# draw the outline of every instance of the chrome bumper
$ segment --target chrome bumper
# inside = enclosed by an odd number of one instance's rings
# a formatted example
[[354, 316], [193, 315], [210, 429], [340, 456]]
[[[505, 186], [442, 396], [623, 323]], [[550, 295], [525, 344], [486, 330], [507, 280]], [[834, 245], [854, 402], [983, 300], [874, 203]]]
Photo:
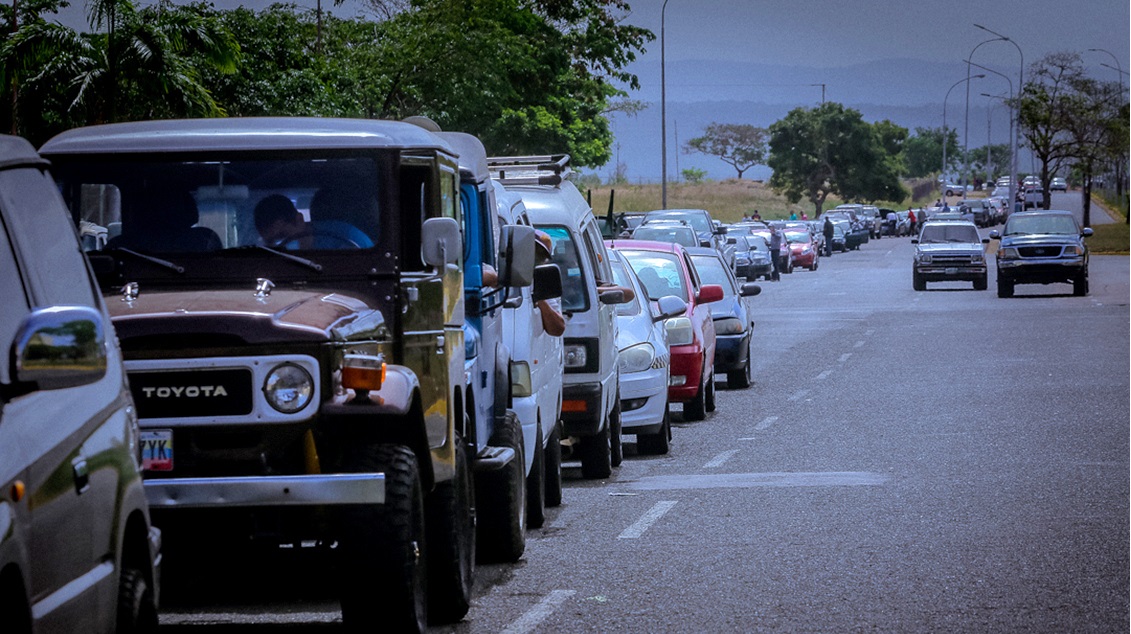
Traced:
[[234, 508], [243, 507], [345, 505], [354, 504], [385, 504], [385, 473], [358, 473], [348, 474], [278, 476], [152, 479], [144, 482], [146, 495], [150, 507], [154, 509], [183, 508]]

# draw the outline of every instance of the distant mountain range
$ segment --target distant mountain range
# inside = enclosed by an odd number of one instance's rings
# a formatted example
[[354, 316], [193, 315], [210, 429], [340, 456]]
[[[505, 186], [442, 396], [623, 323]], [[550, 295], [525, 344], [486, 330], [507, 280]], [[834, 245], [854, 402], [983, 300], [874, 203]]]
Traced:
[[[860, 111], [866, 122], [890, 120], [914, 133], [916, 128], [939, 128], [943, 122], [943, 97], [951, 90], [946, 109], [946, 126], [957, 131], [962, 144], [966, 96], [964, 85], [952, 86], [966, 77], [965, 63], [943, 64], [907, 59], [892, 59], [863, 64], [822, 69], [715, 61], [669, 62], [667, 68], [668, 175], [673, 181], [682, 169], [692, 167], [705, 170], [712, 179], [735, 177], [735, 170], [718, 159], [698, 154], [684, 154], [681, 149], [687, 140], [699, 135], [708, 123], [744, 123], [766, 128], [796, 107], [811, 108], [821, 103], [823, 83], [824, 97]], [[640, 79], [641, 89], [630, 93], [630, 98], [644, 102], [649, 107], [634, 117], [616, 113], [611, 118], [615, 136], [612, 161], [595, 172], [607, 178], [618, 162], [626, 165], [629, 181], [655, 182], [660, 179], [661, 163], [660, 65], [639, 63], [631, 69]], [[988, 131], [993, 143], [1008, 143], [1009, 110], [981, 93], [1009, 95], [1009, 83], [990, 72], [986, 78], [971, 81], [968, 147], [985, 147]], [[747, 172], [747, 178], [769, 178], [769, 169], [762, 165]], [[1028, 169], [1028, 154], [1019, 157], [1020, 169]], [[1020, 69], [1000, 69], [1006, 77]]]

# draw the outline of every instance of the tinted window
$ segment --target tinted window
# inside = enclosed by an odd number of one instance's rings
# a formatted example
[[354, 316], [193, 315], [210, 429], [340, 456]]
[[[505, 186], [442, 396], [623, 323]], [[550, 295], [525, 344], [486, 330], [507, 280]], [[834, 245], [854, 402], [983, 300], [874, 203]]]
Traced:
[[725, 296], [731, 296], [737, 293], [734, 283], [728, 273], [728, 268], [719, 258], [711, 256], [692, 256], [692, 260], [702, 283], [707, 284], [716, 284], [722, 286]]

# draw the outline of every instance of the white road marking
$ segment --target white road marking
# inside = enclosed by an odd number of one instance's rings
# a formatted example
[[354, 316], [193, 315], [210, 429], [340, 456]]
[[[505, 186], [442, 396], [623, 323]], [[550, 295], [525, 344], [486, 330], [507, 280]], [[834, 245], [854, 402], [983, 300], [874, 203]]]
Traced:
[[873, 329], [869, 329], [865, 331], [865, 335], [868, 336], [872, 336], [875, 332], [875, 330]]
[[633, 539], [638, 538], [653, 524], [657, 521], [672, 508], [676, 505], [677, 501], [659, 501], [638, 520], [619, 535], [617, 539]]
[[826, 370], [818, 374], [816, 378], [818, 380], [822, 380], [826, 379], [829, 375], [831, 375], [833, 371], [831, 370]]
[[771, 426], [775, 422], [780, 418], [777, 416], [768, 416], [760, 422], [755, 426], [755, 430], [760, 431], [765, 429]]
[[845, 353], [840, 356], [839, 359], [839, 363], [844, 363], [851, 357], [853, 353], [849, 352], [850, 353]]
[[552, 614], [557, 607], [577, 592], [572, 590], [553, 590], [537, 604], [512, 623], [502, 630], [503, 634], [526, 634], [533, 631], [539, 624]]
[[721, 453], [708, 462], [702, 467], [705, 469], [721, 467], [729, 458], [738, 453], [738, 449], [733, 449]]
[[874, 486], [883, 484], [889, 479], [889, 475], [867, 472], [807, 472], [787, 473], [775, 472], [770, 473], [720, 474], [690, 475], [683, 474], [645, 477], [629, 484], [629, 488], [640, 490], [677, 490], [727, 488], [791, 487], [841, 486]]
[[806, 389], [802, 389], [790, 396], [787, 400], [790, 401], [797, 401], [801, 399], [810, 392]]
[[862, 340], [855, 342], [854, 346], [855, 348], [859, 348], [863, 346], [865, 342]]

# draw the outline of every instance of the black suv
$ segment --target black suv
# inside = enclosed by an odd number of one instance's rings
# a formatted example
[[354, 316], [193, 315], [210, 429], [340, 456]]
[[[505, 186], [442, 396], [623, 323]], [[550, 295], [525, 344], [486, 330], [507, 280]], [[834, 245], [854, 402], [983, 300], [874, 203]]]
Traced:
[[116, 338], [64, 205], [46, 167], [27, 140], [0, 135], [0, 337], [6, 359], [0, 365], [0, 629], [4, 632], [132, 632], [156, 629], [161, 532], [151, 527], [139, 465], [140, 434]]
[[996, 257], [998, 296], [1003, 298], [1012, 297], [1016, 284], [1072, 283], [1075, 296], [1085, 296], [1088, 292], [1088, 249], [1083, 239], [1094, 234], [1091, 228], [1081, 228], [1072, 213], [1067, 211], [1031, 211], [1011, 214], [1001, 233], [992, 230], [989, 238], [1001, 240]]

